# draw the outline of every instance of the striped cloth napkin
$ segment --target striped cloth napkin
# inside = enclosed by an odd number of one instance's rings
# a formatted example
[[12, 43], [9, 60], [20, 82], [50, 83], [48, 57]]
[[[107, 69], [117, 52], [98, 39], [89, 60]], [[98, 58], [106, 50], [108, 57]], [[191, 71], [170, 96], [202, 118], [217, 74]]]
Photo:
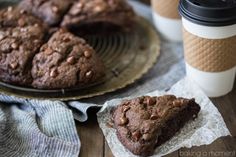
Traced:
[[72, 111], [62, 102], [42, 101], [22, 99], [17, 98], [3, 95], [0, 95], [0, 156], [5, 157], [78, 157], [80, 149], [80, 141], [78, 136], [73, 118]]

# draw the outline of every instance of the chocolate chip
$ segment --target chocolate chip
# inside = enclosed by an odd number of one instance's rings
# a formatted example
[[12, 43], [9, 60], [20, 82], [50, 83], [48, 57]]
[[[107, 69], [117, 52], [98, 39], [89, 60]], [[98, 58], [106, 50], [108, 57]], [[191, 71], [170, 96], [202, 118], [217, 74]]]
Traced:
[[150, 130], [150, 127], [147, 127], [143, 126], [142, 131], [142, 133], [146, 133], [150, 132], [151, 128]]
[[27, 11], [23, 9], [21, 10], [20, 11], [21, 14], [25, 14], [26, 12]]
[[150, 97], [149, 96], [146, 100], [147, 105], [154, 105], [156, 102], [155, 98]]
[[78, 8], [82, 8], [83, 6], [83, 4], [81, 3], [77, 3], [76, 6]]
[[51, 77], [55, 78], [58, 74], [58, 73], [57, 69], [52, 69], [50, 73], [50, 77]]
[[144, 134], [143, 134], [142, 138], [146, 141], [150, 140], [152, 137], [152, 135], [148, 133]]
[[22, 45], [19, 46], [19, 51], [22, 52], [24, 51], [24, 46]]
[[47, 48], [44, 52], [46, 53], [44, 54], [51, 55], [53, 52], [53, 50], [49, 48]]
[[86, 58], [90, 58], [91, 56], [91, 52], [89, 51], [84, 51], [84, 55]]
[[23, 18], [20, 18], [18, 21], [18, 25], [21, 27], [23, 27], [25, 24], [25, 22]]
[[154, 114], [153, 113], [150, 117], [151, 120], [155, 120], [158, 119], [159, 116]]
[[0, 40], [4, 39], [5, 37], [5, 36], [4, 32], [1, 32], [0, 30]]
[[67, 58], [67, 62], [70, 64], [74, 64], [75, 63], [75, 59], [72, 55], [71, 57]]
[[170, 101], [166, 103], [168, 107], [169, 106], [172, 107], [173, 106], [173, 102]]
[[168, 113], [168, 109], [165, 109], [161, 111], [161, 113], [160, 111], [158, 115], [161, 117], [163, 117], [167, 115]]
[[162, 110], [159, 108], [157, 108], [156, 112], [159, 117], [161, 116], [161, 114]]
[[94, 6], [94, 12], [98, 13], [104, 10], [104, 8], [100, 6], [96, 6], [95, 8]]
[[140, 139], [141, 135], [140, 131], [134, 131], [132, 134], [132, 138], [136, 141], [138, 141]]
[[180, 107], [181, 105], [181, 101], [177, 100], [173, 101], [173, 106], [176, 107]]
[[64, 28], [60, 28], [59, 31], [60, 33], [64, 33], [68, 31]]
[[123, 111], [123, 112], [127, 112], [130, 108], [129, 106], [124, 106]]
[[185, 103], [189, 100], [184, 99], [180, 99], [182, 105], [183, 104]]
[[51, 8], [54, 13], [56, 13], [60, 10], [59, 9], [56, 5], [53, 5], [52, 8]]
[[125, 101], [122, 101], [122, 104], [125, 106], [129, 105], [131, 103], [127, 100], [123, 100]]
[[121, 117], [120, 120], [119, 125], [126, 125], [128, 123], [128, 119], [125, 117]]
[[33, 41], [35, 44], [39, 44], [40, 42], [40, 41], [36, 39]]
[[84, 75], [88, 78], [90, 78], [92, 75], [92, 71], [89, 71]]
[[5, 52], [3, 53], [7, 53], [11, 51], [11, 48], [9, 44], [2, 44], [0, 47], [0, 51]]
[[10, 35], [12, 33], [8, 30], [7, 30], [3, 33], [6, 35]]
[[136, 99], [132, 99], [131, 102], [132, 104], [136, 105], [140, 105], [140, 103], [141, 103], [139, 98], [134, 98]]
[[4, 37], [1, 33], [0, 35], [0, 40], [4, 39], [5, 35]]
[[34, 27], [39, 27], [39, 25], [40, 24], [36, 23], [35, 22]]
[[26, 32], [28, 30], [25, 28], [21, 28], [20, 31], [22, 32]]
[[11, 46], [13, 49], [17, 49], [18, 48], [18, 44], [16, 43], [12, 43]]
[[71, 15], [75, 15], [79, 14], [81, 9], [76, 7], [77, 8], [72, 8], [70, 12]]
[[7, 8], [7, 11], [10, 12], [13, 10], [13, 7], [11, 6]]
[[16, 69], [18, 65], [18, 63], [16, 62], [12, 62], [14, 63], [10, 63], [10, 67], [13, 69]]
[[37, 76], [40, 76], [38, 77], [43, 76], [44, 72], [43, 74], [43, 70], [38, 70], [37, 72]]
[[62, 41], [63, 40], [65, 42], [69, 42], [70, 40], [70, 38], [68, 37], [63, 37]]
[[13, 33], [12, 31], [12, 36], [15, 37], [19, 36], [19, 32], [18, 31], [14, 31]]

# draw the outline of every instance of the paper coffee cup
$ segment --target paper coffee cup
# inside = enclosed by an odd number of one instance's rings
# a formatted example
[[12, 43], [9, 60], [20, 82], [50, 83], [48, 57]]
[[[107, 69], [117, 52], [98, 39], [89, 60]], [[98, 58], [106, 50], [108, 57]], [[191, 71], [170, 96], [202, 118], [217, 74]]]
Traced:
[[168, 40], [176, 42], [181, 42], [182, 40], [182, 25], [181, 18], [179, 14], [178, 9], [179, 0], [152, 0], [152, 11], [154, 23], [156, 27], [163, 37], [167, 39]]
[[233, 0], [224, 1], [220, 0], [209, 1], [199, 0], [181, 0], [179, 7], [180, 14], [182, 15], [183, 29], [184, 50], [186, 67], [187, 76], [196, 82], [203, 90], [210, 97], [218, 97], [226, 94], [230, 92], [233, 88], [235, 78], [236, 70], [236, 2]]

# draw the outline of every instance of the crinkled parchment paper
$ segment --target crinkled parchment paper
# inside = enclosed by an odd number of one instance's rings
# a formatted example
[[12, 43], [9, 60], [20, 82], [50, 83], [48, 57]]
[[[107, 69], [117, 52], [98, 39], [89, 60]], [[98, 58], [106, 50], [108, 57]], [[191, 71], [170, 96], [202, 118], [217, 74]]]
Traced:
[[[184, 78], [173, 86], [168, 92], [163, 92], [157, 91], [147, 94], [143, 95], [158, 96], [168, 94], [173, 94], [179, 97], [191, 98], [195, 98], [196, 102], [200, 104], [201, 110], [199, 114], [197, 119], [188, 123], [171, 139], [162, 145], [156, 148], [154, 155], [151, 157], [159, 157], [168, 154], [177, 150], [181, 148], [181, 147], [185, 147], [189, 148], [193, 146], [207, 145], [211, 143], [219, 137], [224, 136], [230, 135], [230, 133], [226, 126], [226, 125], [221, 115], [217, 109], [205, 94], [191, 81], [186, 78]], [[136, 157], [121, 144], [116, 135], [116, 130], [112, 128], [107, 125], [110, 121], [111, 117], [110, 110], [120, 104], [122, 100], [127, 99], [131, 99], [130, 98], [116, 99], [112, 100], [105, 103], [101, 110], [97, 113], [99, 125], [102, 130], [104, 135], [113, 154], [117, 157]]]

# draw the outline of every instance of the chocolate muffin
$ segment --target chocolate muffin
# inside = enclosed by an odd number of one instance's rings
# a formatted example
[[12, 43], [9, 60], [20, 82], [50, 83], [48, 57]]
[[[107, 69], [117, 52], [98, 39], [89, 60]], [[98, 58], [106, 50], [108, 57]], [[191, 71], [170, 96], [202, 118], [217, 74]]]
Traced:
[[42, 19], [51, 26], [55, 26], [55, 25], [59, 24], [63, 17], [63, 16], [67, 11], [71, 5], [73, 1], [73, 0], [34, 0], [24, 0], [18, 5], [22, 8], [33, 13], [34, 15], [39, 17]]
[[33, 78], [33, 87], [44, 89], [58, 89], [63, 88], [78, 87], [93, 83], [94, 82], [99, 81], [104, 74], [104, 67], [100, 59], [96, 56], [95, 52], [84, 40], [80, 38], [75, 36], [63, 29], [61, 29], [52, 36], [46, 44], [42, 46], [39, 53], [34, 57], [33, 62], [32, 74]]
[[101, 25], [105, 26], [104, 25], [108, 26], [108, 25], [121, 27], [126, 28], [130, 27], [133, 23], [135, 18], [135, 14], [132, 8], [126, 1], [127, 0], [77, 0], [73, 5], [69, 11], [65, 16], [63, 21], [62, 21], [61, 25], [66, 27], [72, 30], [75, 28], [85, 28], [89, 25], [90, 26], [94, 26], [94, 23], [96, 27], [93, 27], [93, 30], [96, 29], [98, 33], [102, 30], [97, 26]]
[[146, 156], [151, 155], [156, 147], [162, 144], [168, 140], [172, 137], [184, 126], [186, 122], [195, 118], [196, 118], [200, 110], [200, 106], [196, 103], [194, 99], [177, 98], [172, 95], [168, 95], [164, 96], [158, 97], [153, 97], [145, 96], [130, 100], [124, 102], [116, 108], [113, 114], [114, 126], [117, 131], [117, 135], [122, 144], [133, 153], [136, 155]]
[[46, 33], [46, 26], [42, 24], [42, 21], [29, 14], [24, 11], [17, 8], [10, 7], [0, 11], [0, 71], [0, 80], [8, 83], [20, 85], [24, 85], [28, 86], [32, 81], [31, 72], [32, 61], [33, 57], [41, 45], [43, 41], [44, 37]]

